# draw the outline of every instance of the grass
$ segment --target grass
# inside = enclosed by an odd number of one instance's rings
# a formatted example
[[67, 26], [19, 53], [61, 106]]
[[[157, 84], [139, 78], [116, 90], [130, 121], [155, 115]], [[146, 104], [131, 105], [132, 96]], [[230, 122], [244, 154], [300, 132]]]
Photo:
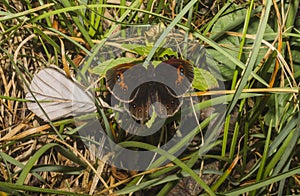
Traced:
[[[196, 1], [132, 1], [63, 1], [2, 1], [0, 15], [0, 79], [0, 194], [19, 195], [45, 194], [70, 195], [97, 195], [101, 194], [132, 195], [144, 194], [159, 195], [175, 194], [196, 195], [206, 194], [213, 195], [291, 195], [300, 193], [299, 137], [300, 131], [299, 98], [300, 58], [299, 49], [299, 1], [212, 1], [208, 2]], [[167, 120], [160, 135], [154, 135], [151, 142], [144, 138], [135, 137], [123, 131], [111, 109], [103, 107], [102, 99], [106, 101], [109, 93], [106, 88], [104, 76], [107, 69], [135, 58], [144, 59], [144, 63], [153, 59], [160, 60], [173, 55], [174, 50], [164, 50], [162, 54], [156, 51], [162, 47], [175, 45], [178, 50], [179, 44], [186, 45], [191, 36], [204, 46], [206, 55], [200, 49], [188, 47], [176, 52], [192, 62], [202, 62], [193, 85], [197, 89], [185, 97], [197, 97], [202, 101], [193, 104], [193, 108], [184, 108], [194, 114], [201, 111], [201, 121], [186, 134], [180, 128], [181, 123], [177, 114]], [[25, 95], [35, 72], [51, 65], [63, 68], [66, 73], [77, 77], [77, 81], [92, 90], [97, 98], [98, 113], [79, 117], [61, 119], [51, 122], [44, 122], [27, 109]], [[89, 126], [87, 119], [92, 120], [96, 117], [98, 125], [102, 126], [108, 138], [125, 148], [146, 150], [154, 153], [156, 159], [150, 160], [147, 170], [138, 171], [122, 170], [108, 163], [114, 157], [122, 157], [122, 151], [116, 149], [115, 154], [108, 153], [113, 144], [101, 139], [103, 135]], [[146, 46], [141, 46], [141, 40], [138, 36], [125, 39], [129, 35], [121, 29], [129, 29], [137, 35], [150, 25], [161, 25], [160, 34], [157, 26]], [[184, 133], [177, 142], [168, 149], [157, 148], [169, 134], [175, 133]], [[205, 92], [198, 87], [203, 86], [202, 79], [211, 81]], [[175, 27], [180, 30], [178, 37], [169, 36]], [[94, 139], [83, 134], [87, 130], [96, 133]], [[210, 111], [211, 108], [222, 108], [222, 112]], [[144, 159], [136, 156], [131, 162]], [[122, 32], [116, 38], [110, 39], [118, 32]], [[98, 150], [99, 156], [95, 155], [94, 150]], [[83, 143], [90, 143], [90, 148]]]

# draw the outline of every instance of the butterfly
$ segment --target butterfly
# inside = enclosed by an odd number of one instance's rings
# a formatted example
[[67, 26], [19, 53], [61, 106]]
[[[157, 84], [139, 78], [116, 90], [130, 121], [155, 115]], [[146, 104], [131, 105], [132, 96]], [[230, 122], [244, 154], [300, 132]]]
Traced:
[[125, 108], [135, 120], [142, 122], [147, 122], [155, 112], [159, 118], [165, 118], [173, 116], [174, 114], [178, 112], [182, 104], [182, 95], [192, 88], [191, 86], [194, 76], [193, 66], [188, 61], [180, 59], [170, 59], [165, 61], [164, 61], [154, 67], [153, 63], [149, 63], [147, 70], [143, 65], [143, 63], [127, 63], [118, 65], [106, 71], [106, 86], [116, 100], [119, 100], [114, 103], [123, 103]]

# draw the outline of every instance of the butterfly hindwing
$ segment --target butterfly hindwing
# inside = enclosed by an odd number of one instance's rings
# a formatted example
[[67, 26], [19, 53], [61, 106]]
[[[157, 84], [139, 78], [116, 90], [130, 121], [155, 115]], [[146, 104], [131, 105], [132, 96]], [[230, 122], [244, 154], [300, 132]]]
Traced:
[[140, 86], [136, 88], [133, 94], [134, 94], [138, 95], [134, 97], [132, 101], [128, 104], [127, 108], [134, 119], [139, 120], [142, 122], [143, 122], [146, 120], [148, 120], [151, 114], [149, 113], [152, 102], [151, 99], [151, 90], [153, 90], [154, 89], [150, 89], [149, 83], [145, 83]]

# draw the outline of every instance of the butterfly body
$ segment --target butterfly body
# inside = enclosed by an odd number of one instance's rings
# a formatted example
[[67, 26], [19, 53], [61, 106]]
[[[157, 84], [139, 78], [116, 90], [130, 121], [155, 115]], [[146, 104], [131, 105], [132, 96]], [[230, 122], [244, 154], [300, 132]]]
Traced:
[[125, 104], [125, 109], [129, 111], [132, 117], [137, 120], [144, 122], [150, 119], [154, 111], [159, 117], [164, 118], [172, 116], [178, 111], [181, 105], [182, 95], [190, 89], [193, 78], [193, 66], [185, 60], [177, 59], [171, 59], [163, 62], [154, 67], [153, 64], [149, 64], [147, 68], [143, 67], [142, 63], [138, 64], [130, 63], [119, 65], [107, 71], [106, 76], [106, 84], [108, 89], [116, 99]]

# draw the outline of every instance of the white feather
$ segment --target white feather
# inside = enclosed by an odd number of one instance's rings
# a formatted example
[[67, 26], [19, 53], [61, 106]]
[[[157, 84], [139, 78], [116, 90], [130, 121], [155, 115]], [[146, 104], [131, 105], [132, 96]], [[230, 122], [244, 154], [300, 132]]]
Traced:
[[[27, 102], [28, 108], [38, 116], [46, 121], [59, 119], [71, 116], [74, 116], [85, 113], [95, 112], [96, 108], [92, 97], [90, 93], [85, 92], [79, 85], [73, 81], [69, 79], [60, 71], [56, 69], [52, 68], [46, 68], [35, 74], [32, 81], [30, 85], [30, 90], [34, 94], [32, 95], [29, 91], [26, 95], [26, 99], [31, 100], [31, 102]], [[37, 99], [41, 105], [39, 106], [34, 100], [33, 95]], [[42, 107], [45, 113], [44, 113], [40, 107]], [[49, 119], [46, 117], [45, 112]]]

